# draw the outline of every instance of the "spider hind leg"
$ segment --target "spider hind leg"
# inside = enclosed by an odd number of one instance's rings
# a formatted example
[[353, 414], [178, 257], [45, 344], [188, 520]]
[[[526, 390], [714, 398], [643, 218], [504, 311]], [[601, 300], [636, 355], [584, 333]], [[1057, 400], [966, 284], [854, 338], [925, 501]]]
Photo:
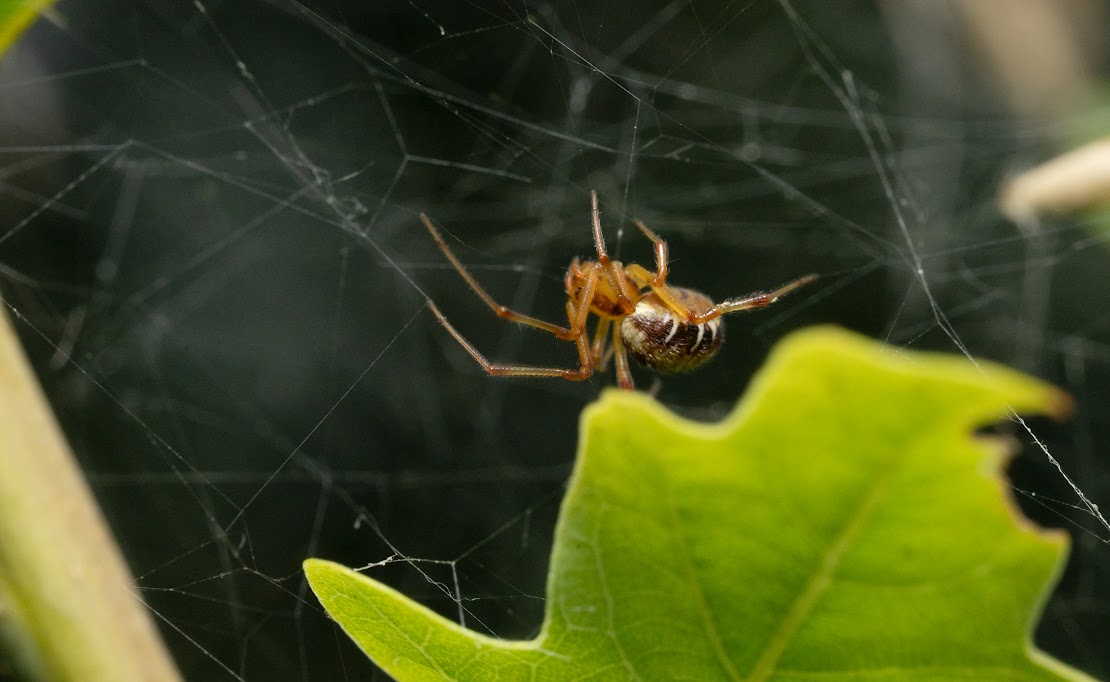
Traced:
[[593, 375], [593, 363], [588, 338], [583, 332], [577, 340], [580, 364], [576, 369], [523, 365], [505, 365], [492, 363], [464, 336], [453, 326], [430, 298], [426, 303], [439, 322], [483, 369], [490, 375], [500, 376], [549, 377], [577, 381], [584, 380]]

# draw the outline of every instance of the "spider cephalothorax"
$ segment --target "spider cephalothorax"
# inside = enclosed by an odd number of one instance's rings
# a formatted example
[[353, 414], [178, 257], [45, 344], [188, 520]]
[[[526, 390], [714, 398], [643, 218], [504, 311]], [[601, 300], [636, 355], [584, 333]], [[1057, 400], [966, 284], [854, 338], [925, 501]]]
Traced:
[[[658, 372], [685, 372], [700, 366], [714, 355], [724, 340], [722, 315], [770, 305], [782, 296], [814, 280], [817, 275], [809, 274], [768, 293], [756, 293], [717, 304], [700, 292], [667, 284], [668, 254], [667, 243], [638, 220], [633, 222], [654, 245], [656, 265], [654, 273], [635, 263], [626, 266], [608, 257], [602, 233], [596, 192], [591, 192], [593, 235], [598, 260], [582, 261], [574, 258], [565, 276], [568, 328], [521, 314], [497, 303], [462, 265], [425, 214], [420, 217], [433, 239], [470, 287], [499, 317], [545, 330], [561, 339], [576, 341], [579, 357], [578, 369], [491, 364], [474, 346], [451, 325], [432, 300], [427, 303], [439, 321], [490, 375], [557, 377], [578, 381], [590, 377], [596, 367], [603, 369], [611, 355], [606, 348], [612, 327], [611, 342], [621, 388], [633, 389], [628, 356]], [[599, 318], [591, 341], [586, 322], [591, 314]]]

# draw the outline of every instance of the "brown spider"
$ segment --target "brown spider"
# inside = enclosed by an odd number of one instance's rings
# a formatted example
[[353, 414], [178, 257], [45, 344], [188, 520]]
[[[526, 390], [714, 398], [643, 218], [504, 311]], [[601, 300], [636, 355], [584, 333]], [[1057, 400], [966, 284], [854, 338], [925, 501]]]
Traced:
[[[430, 299], [428, 305], [439, 321], [489, 375], [503, 376], [559, 377], [574, 381], [590, 378], [596, 365], [603, 371], [610, 355], [606, 350], [608, 331], [612, 328], [612, 349], [620, 388], [634, 388], [627, 355], [656, 371], [665, 373], [688, 372], [714, 356], [724, 339], [721, 315], [768, 306], [784, 295], [816, 279], [815, 273], [804, 276], [768, 293], [754, 293], [715, 304], [701, 292], [666, 284], [668, 269], [668, 244], [638, 219], [633, 222], [654, 245], [656, 265], [654, 273], [635, 263], [626, 266], [609, 258], [602, 235], [596, 190], [591, 193], [593, 235], [598, 260], [572, 261], [565, 275], [568, 328], [521, 314], [497, 303], [462, 265], [424, 212], [419, 216], [441, 250], [470, 287], [499, 317], [549, 332], [557, 338], [576, 342], [580, 367], [573, 369], [491, 363], [453, 326]], [[589, 314], [599, 317], [592, 344], [586, 327]]]

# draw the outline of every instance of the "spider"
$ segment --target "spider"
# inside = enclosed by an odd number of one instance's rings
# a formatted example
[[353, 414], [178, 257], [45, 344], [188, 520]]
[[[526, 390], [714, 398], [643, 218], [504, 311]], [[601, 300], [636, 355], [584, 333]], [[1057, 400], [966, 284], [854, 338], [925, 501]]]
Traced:
[[[714, 304], [710, 298], [696, 290], [668, 285], [668, 244], [638, 219], [633, 223], [654, 245], [656, 267], [654, 272], [634, 263], [626, 265], [609, 257], [602, 234], [597, 193], [591, 192], [592, 229], [597, 259], [582, 261], [574, 257], [565, 275], [567, 327], [524, 315], [496, 302], [460, 262], [426, 214], [419, 214], [423, 223], [437, 245], [468, 285], [498, 317], [543, 330], [562, 340], [576, 342], [580, 366], [573, 368], [493, 364], [450, 323], [431, 299], [427, 304], [440, 323], [489, 375], [500, 376], [552, 377], [575, 381], [588, 379], [597, 368], [603, 372], [610, 357], [615, 358], [617, 379], [621, 389], [634, 389], [628, 355], [655, 371], [663, 373], [686, 372], [702, 365], [716, 353], [724, 339], [722, 315], [768, 306], [785, 295], [815, 280], [818, 275], [808, 274], [768, 293], [758, 292]], [[591, 341], [586, 325], [590, 313], [599, 318]], [[611, 329], [612, 349], [606, 351]]]

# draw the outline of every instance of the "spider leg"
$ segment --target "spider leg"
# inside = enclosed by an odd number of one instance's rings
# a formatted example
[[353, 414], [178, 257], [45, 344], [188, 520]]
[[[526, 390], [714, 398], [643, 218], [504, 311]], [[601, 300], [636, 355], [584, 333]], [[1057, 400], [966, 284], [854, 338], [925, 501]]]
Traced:
[[600, 363], [595, 363], [599, 371], [606, 371], [610, 360], [614, 357], [615, 353], [614, 347], [610, 345], [606, 349], [601, 358]]
[[641, 220], [637, 219], [633, 222], [647, 238], [653, 242], [655, 250], [656, 269], [656, 273], [651, 283], [652, 286], [661, 286], [665, 283], [668, 272], [668, 247], [666, 242], [661, 237], [651, 230]]
[[[440, 323], [488, 374], [498, 376], [551, 377], [577, 381], [589, 378], [594, 373], [590, 347], [587, 334], [583, 331], [576, 339], [580, 366], [575, 369], [521, 365], [502, 365], [489, 362], [482, 353], [457, 330], [450, 323], [430, 298], [426, 303]], [[573, 311], [573, 306], [568, 301], [568, 312]]]
[[601, 227], [598, 199], [596, 190], [591, 190], [591, 213], [593, 234], [598, 260], [607, 270], [610, 262], [607, 252]]
[[626, 270], [629, 276], [640, 286], [648, 286], [670, 309], [684, 318], [688, 323], [697, 325], [710, 321], [726, 314], [767, 306], [772, 304], [782, 297], [818, 278], [816, 274], [808, 274], [770, 292], [762, 292], [751, 294], [742, 298], [726, 300], [702, 312], [693, 311], [682, 303], [669, 286], [652, 284], [653, 274], [638, 264], [630, 264]]
[[596, 190], [591, 190], [591, 213], [592, 227], [596, 251], [601, 269], [607, 281], [616, 295], [619, 304], [626, 313], [631, 312], [634, 308], [632, 301], [636, 296], [629, 293], [627, 281], [623, 274], [623, 269], [620, 263], [611, 261], [607, 252], [601, 228], [598, 198]]
[[593, 342], [591, 355], [593, 363], [600, 371], [604, 371], [607, 363], [606, 344], [608, 337], [608, 333], [611, 322], [608, 318], [601, 318], [596, 328]]
[[816, 280], [818, 276], [812, 272], [770, 292], [760, 292], [748, 295], [742, 298], [725, 300], [701, 314], [695, 315], [693, 322], [699, 324], [709, 321], [723, 315], [771, 305], [789, 293]]
[[629, 277], [638, 285], [642, 287], [649, 287], [662, 300], [665, 305], [684, 319], [693, 324], [699, 313], [686, 307], [673, 292], [672, 288], [665, 284], [658, 285], [654, 284], [655, 275], [639, 264], [634, 263], [627, 266], [626, 271]]
[[625, 314], [631, 314], [635, 309], [635, 303], [641, 297], [640, 290], [637, 285], [630, 281], [622, 264], [618, 261], [613, 261], [611, 265], [611, 271], [610, 281], [616, 280], [618, 284], [617, 290], [617, 299]]
[[[586, 323], [595, 294], [599, 276], [595, 268], [588, 273], [577, 297], [568, 297], [567, 308], [568, 320], [571, 325], [571, 331], [576, 332], [578, 336], [585, 336]], [[575, 311], [573, 305], [574, 300], [578, 301], [579, 308]]]
[[[440, 249], [470, 287], [487, 305], [498, 317], [522, 324], [538, 328], [548, 332], [563, 340], [575, 340], [581, 333], [582, 327], [577, 326], [569, 329], [552, 323], [519, 313], [505, 306], [498, 304], [468, 271], [451, 250], [426, 214], [421, 213], [420, 218], [428, 231], [436, 242]], [[585, 315], [581, 315], [583, 326], [585, 321]]]
[[613, 332], [612, 336], [617, 378], [620, 388], [627, 390], [633, 390], [634, 384], [631, 373], [626, 349], [620, 334], [620, 326], [618, 325], [613, 327]]

